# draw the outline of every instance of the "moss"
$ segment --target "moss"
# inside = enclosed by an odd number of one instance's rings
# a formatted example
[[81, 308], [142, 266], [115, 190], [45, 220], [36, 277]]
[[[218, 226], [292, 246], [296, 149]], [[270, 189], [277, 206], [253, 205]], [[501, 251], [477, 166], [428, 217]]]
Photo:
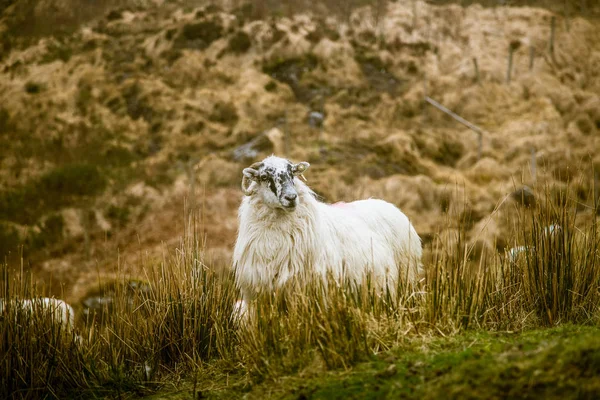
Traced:
[[326, 82], [316, 82], [306, 77], [306, 74], [315, 69], [319, 64], [318, 58], [314, 54], [310, 53], [302, 57], [274, 59], [268, 62], [263, 65], [263, 72], [269, 75], [273, 78], [290, 86], [296, 97], [300, 102], [309, 103], [316, 97], [323, 94], [322, 91], [329, 91]]
[[9, 253], [13, 253], [18, 250], [18, 246], [20, 242], [20, 237], [18, 231], [12, 226], [6, 223], [0, 222], [0, 256], [4, 261], [4, 257]]
[[130, 165], [133, 162], [139, 159], [139, 157], [126, 147], [115, 145], [116, 146], [111, 146], [102, 152], [102, 157], [104, 165], [115, 167], [122, 167]]
[[188, 24], [184, 26], [177, 40], [176, 41], [177, 47], [184, 48], [189, 48], [201, 50], [205, 49], [216, 40], [223, 36], [223, 29], [221, 25], [215, 21], [200, 21], [202, 22]]
[[69, 61], [72, 57], [73, 51], [71, 47], [65, 44], [58, 42], [50, 42], [47, 47], [47, 51], [43, 56], [40, 62], [42, 64], [50, 63], [59, 60], [65, 63]]
[[263, 65], [263, 72], [282, 82], [289, 84], [297, 80], [301, 79], [303, 74], [308, 71], [312, 70], [318, 66], [318, 59], [313, 53], [308, 53], [305, 57], [283, 58], [275, 59], [268, 62]]
[[61, 242], [63, 238], [65, 225], [63, 217], [59, 214], [52, 214], [46, 218], [43, 223], [39, 225], [39, 232], [31, 231], [25, 242], [25, 247], [30, 251], [36, 251], [46, 247], [55, 245]]
[[251, 42], [250, 37], [246, 33], [242, 31], [237, 31], [229, 40], [227, 50], [228, 51], [235, 54], [242, 54], [248, 51], [251, 46]]
[[221, 101], [214, 104], [212, 112], [209, 116], [209, 120], [215, 122], [226, 124], [234, 124], [239, 118], [234, 104], [230, 102], [223, 102]]
[[398, 94], [405, 87], [404, 81], [400, 79], [388, 70], [389, 66], [384, 63], [378, 56], [368, 55], [362, 52], [358, 52], [355, 58], [360, 67], [371, 88], [381, 92], [386, 92], [392, 95]]
[[575, 123], [577, 127], [578, 127], [582, 134], [587, 135], [589, 135], [595, 132], [595, 125], [587, 114], [581, 114], [575, 119]]
[[183, 128], [182, 133], [189, 136], [197, 135], [203, 131], [205, 127], [205, 125], [204, 121], [200, 120], [196, 121], [192, 121], [190, 122]]
[[433, 160], [439, 164], [454, 167], [459, 159], [464, 155], [464, 145], [460, 142], [445, 137], [440, 141], [433, 142], [424, 140], [421, 137], [417, 136], [413, 139], [415, 143], [422, 155]]
[[154, 111], [148, 103], [147, 98], [142, 93], [140, 85], [137, 82], [123, 90], [123, 95], [126, 104], [127, 114], [133, 119], [137, 121], [140, 117], [150, 123], [154, 115]]
[[370, 30], [366, 30], [364, 31], [363, 31], [358, 34], [358, 38], [363, 42], [372, 45], [376, 43], [377, 39], [375, 32], [374, 32]]
[[115, 225], [120, 228], [124, 227], [128, 222], [130, 217], [131, 211], [129, 207], [125, 206], [121, 207], [116, 205], [110, 205], [106, 213], [107, 218]]
[[29, 94], [36, 94], [40, 93], [43, 89], [42, 85], [36, 82], [30, 81], [28, 81], [25, 85], [24, 90]]
[[336, 30], [332, 29], [327, 26], [325, 26], [323, 21], [321, 21], [316, 25], [315, 29], [310, 32], [306, 35], [306, 39], [313, 43], [317, 43], [325, 37], [332, 41], [336, 41], [340, 39], [340, 34]]
[[357, 86], [345, 88], [338, 91], [330, 100], [340, 105], [343, 109], [353, 108], [357, 108], [356, 112], [363, 112], [368, 110], [360, 110], [365, 108], [369, 109], [379, 104], [380, 100], [380, 94], [363, 85], [364, 86]]
[[269, 81], [264, 87], [265, 91], [270, 92], [275, 92], [277, 89], [277, 83], [274, 81]]
[[11, 117], [8, 111], [0, 106], [0, 134], [7, 132], [8, 132], [14, 129], [14, 126], [12, 122]]
[[177, 31], [177, 29], [173, 28], [169, 29], [165, 32], [165, 38], [168, 40], [172, 40], [175, 35], [175, 34]]
[[160, 56], [166, 60], [169, 64], [171, 64], [183, 56], [183, 54], [181, 50], [177, 49], [168, 49], [164, 51], [163, 51]]
[[86, 84], [81, 84], [80, 81], [78, 93], [75, 101], [77, 109], [80, 111], [82, 115], [87, 115], [88, 106], [93, 99], [92, 96], [92, 90], [90, 85]]
[[123, 98], [119, 96], [114, 96], [116, 97], [109, 97], [106, 103], [106, 106], [112, 113], [117, 114], [122, 113], [126, 106]]
[[396, 174], [413, 175], [424, 174], [427, 172], [425, 167], [420, 163], [418, 159], [411, 154], [404, 152], [399, 152], [390, 146], [377, 144], [367, 140], [360, 140], [354, 139], [345, 143], [332, 146], [324, 150], [322, 161], [330, 165], [335, 166], [342, 164], [350, 168], [344, 168], [347, 172], [344, 178], [347, 184], [352, 184], [356, 177], [367, 175], [373, 179], [377, 179]]
[[122, 18], [122, 11], [120, 10], [112, 10], [106, 15], [106, 19], [109, 21], [113, 21], [118, 20]]
[[27, 183], [22, 186], [0, 192], [0, 219], [19, 223], [32, 224], [36, 223], [40, 217], [50, 211], [57, 210], [63, 207], [73, 205], [85, 198], [99, 194], [105, 189], [107, 182], [104, 176], [96, 166], [85, 164], [69, 164], [52, 170], [38, 178]]
[[62, 196], [88, 196], [95, 195], [103, 191], [106, 185], [106, 181], [96, 166], [85, 164], [74, 164], [57, 168], [49, 172], [41, 177], [38, 182], [39, 190], [52, 194]]

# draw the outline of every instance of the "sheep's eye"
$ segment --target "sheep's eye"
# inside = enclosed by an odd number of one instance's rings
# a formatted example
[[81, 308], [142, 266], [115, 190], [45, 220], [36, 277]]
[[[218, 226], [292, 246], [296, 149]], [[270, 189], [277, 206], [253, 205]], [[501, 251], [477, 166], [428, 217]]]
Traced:
[[259, 180], [264, 182], [268, 180], [268, 175], [266, 174], [262, 174], [259, 176]]

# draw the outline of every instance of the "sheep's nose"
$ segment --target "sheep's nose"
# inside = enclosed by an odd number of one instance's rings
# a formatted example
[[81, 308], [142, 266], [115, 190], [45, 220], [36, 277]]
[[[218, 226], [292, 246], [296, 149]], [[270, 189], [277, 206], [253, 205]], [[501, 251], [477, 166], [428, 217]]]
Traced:
[[284, 197], [285, 199], [289, 201], [293, 201], [296, 200], [297, 196], [297, 194], [293, 193], [291, 194], [286, 194]]

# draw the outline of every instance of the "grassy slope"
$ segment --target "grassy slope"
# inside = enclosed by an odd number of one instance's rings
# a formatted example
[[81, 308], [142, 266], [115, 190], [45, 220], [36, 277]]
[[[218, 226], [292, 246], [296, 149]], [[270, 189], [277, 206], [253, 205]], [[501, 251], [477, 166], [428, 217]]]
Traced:
[[[219, 378], [209, 373], [195, 386], [201, 398], [240, 398], [330, 399], [441, 398], [584, 398], [597, 398], [600, 394], [600, 342], [598, 338], [600, 328], [575, 325], [566, 325], [555, 328], [534, 330], [517, 334], [507, 332], [497, 333], [474, 331], [452, 337], [421, 338], [407, 339], [406, 343], [344, 371], [323, 371], [318, 368], [310, 368], [289, 376], [279, 377], [254, 385], [246, 385], [244, 377], [233, 374]], [[150, 398], [154, 399], [174, 399], [189, 398], [194, 390], [189, 386], [184, 389], [166, 390]]]

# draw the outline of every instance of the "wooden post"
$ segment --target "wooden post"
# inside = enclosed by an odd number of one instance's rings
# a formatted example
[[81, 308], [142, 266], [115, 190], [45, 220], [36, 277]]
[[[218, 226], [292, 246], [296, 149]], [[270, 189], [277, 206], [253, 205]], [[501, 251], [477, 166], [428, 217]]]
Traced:
[[535, 54], [535, 50], [533, 46], [533, 45], [530, 46], [529, 57], [529, 70], [531, 71], [533, 70]]
[[507, 72], [506, 83], [509, 84], [511, 80], [513, 57], [514, 52], [521, 46], [521, 41], [517, 40], [512, 40], [509, 45], [509, 52], [508, 63]]
[[416, 30], [417, 26], [417, 4], [416, 0], [413, 0], [413, 10], [412, 8], [413, 14], [413, 30]]
[[[426, 100], [428, 97], [428, 85], [427, 76], [425, 72], [424, 77], [423, 86], [424, 92], [424, 96]], [[425, 122], [429, 119], [428, 117], [428, 113], [427, 109], [426, 104], [423, 104], [423, 110], [422, 108], [423, 116], [423, 122]]]
[[570, 31], [569, 14], [568, 0], [565, 0], [564, 3], [564, 16], [566, 31], [568, 32]]
[[474, 57], [473, 57], [472, 61], [473, 60], [475, 75], [475, 79], [476, 83], [480, 84], [480, 76], [477, 59]]
[[553, 16], [551, 18], [551, 30], [550, 34], [549, 51], [552, 57], [554, 57], [554, 46], [555, 32], [556, 18], [557, 17]]

